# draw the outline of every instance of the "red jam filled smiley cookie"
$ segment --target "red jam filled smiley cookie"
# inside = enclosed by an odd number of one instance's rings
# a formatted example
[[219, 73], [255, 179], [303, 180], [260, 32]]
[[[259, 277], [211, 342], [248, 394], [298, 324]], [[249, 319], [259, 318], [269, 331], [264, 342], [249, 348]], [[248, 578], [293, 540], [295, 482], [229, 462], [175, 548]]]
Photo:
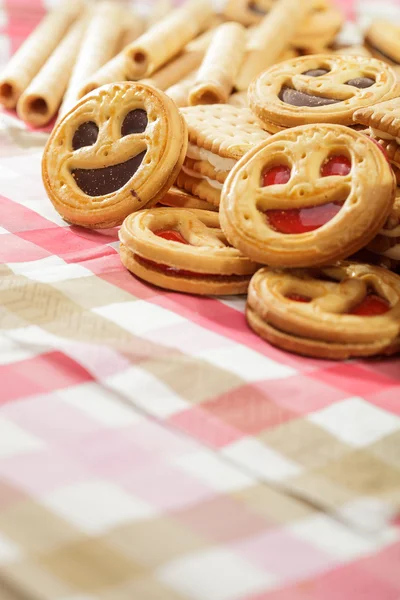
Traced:
[[347, 257], [366, 245], [383, 226], [393, 206], [396, 187], [392, 170], [379, 146], [366, 136], [343, 126], [325, 124], [294, 128], [277, 134], [255, 147], [234, 167], [224, 186], [220, 209], [221, 226], [231, 244], [255, 261], [272, 266], [289, 267], [319, 266]]

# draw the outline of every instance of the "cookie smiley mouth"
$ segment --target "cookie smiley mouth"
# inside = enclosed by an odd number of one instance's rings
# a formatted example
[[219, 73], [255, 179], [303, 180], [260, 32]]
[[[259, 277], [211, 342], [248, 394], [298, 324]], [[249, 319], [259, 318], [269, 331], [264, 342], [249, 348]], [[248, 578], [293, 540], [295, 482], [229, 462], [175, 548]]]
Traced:
[[73, 169], [71, 173], [78, 187], [88, 196], [92, 197], [109, 195], [121, 189], [127, 184], [137, 171], [141, 165], [146, 154], [146, 150], [123, 163], [97, 169]]

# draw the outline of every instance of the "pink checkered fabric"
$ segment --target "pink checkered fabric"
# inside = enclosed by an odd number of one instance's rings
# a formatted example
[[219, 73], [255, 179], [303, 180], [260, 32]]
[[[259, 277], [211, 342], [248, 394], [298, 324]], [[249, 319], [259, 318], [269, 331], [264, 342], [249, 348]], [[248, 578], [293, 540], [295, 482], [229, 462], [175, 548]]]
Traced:
[[[120, 264], [116, 230], [92, 232], [65, 225], [48, 202], [39, 175], [45, 132], [27, 130], [12, 113], [0, 115], [0, 521], [0, 599], [93, 600], [399, 600], [400, 514], [400, 360], [334, 363], [303, 359], [276, 350], [255, 336], [245, 325], [243, 298], [202, 299], [157, 290], [133, 278]], [[41, 0], [7, 0], [1, 13], [0, 61], [4, 62], [45, 12]], [[350, 16], [360, 12], [346, 5]]]

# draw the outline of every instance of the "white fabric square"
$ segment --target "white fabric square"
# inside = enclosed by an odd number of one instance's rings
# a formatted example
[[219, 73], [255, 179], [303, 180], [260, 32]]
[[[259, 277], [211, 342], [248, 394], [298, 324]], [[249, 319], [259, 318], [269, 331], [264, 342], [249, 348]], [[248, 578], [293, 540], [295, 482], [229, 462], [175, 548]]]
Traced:
[[40, 347], [36, 348], [27, 347], [15, 340], [0, 335], [0, 365], [11, 364], [32, 358], [40, 354], [44, 349]]
[[131, 425], [143, 421], [144, 417], [136, 412], [134, 407], [127, 407], [122, 404], [119, 399], [113, 398], [113, 393], [109, 390], [105, 389], [97, 383], [93, 382], [88, 382], [83, 384], [59, 391], [57, 394], [62, 400], [84, 412], [97, 421], [110, 428], [116, 427], [118, 428]]
[[93, 309], [94, 312], [103, 316], [133, 334], [139, 336], [148, 332], [169, 326], [177, 325], [185, 321], [184, 318], [168, 310], [145, 301], [140, 300], [130, 302], [116, 303], [106, 306]]
[[242, 297], [243, 296], [239, 296], [235, 297], [220, 297], [219, 300], [225, 305], [239, 312], [244, 314], [247, 302], [247, 299]]
[[112, 528], [127, 522], [139, 520], [153, 516], [155, 512], [151, 506], [144, 502], [131, 496], [114, 484], [98, 481], [73, 485], [59, 489], [50, 495], [46, 496], [42, 501], [46, 506], [75, 526], [90, 535], [99, 535]]
[[275, 586], [277, 581], [275, 576], [263, 570], [259, 569], [233, 553], [222, 549], [218, 549], [196, 554], [171, 562], [158, 571], [156, 577], [174, 589], [184, 597], [193, 600], [238, 600], [248, 596], [266, 591]]
[[396, 533], [397, 528], [383, 528], [379, 535], [375, 536], [368, 536], [359, 534], [337, 521], [325, 515], [320, 514], [293, 524], [288, 528], [293, 535], [309, 543], [343, 562], [356, 560], [362, 557], [373, 553], [396, 541], [396, 536], [400, 539], [400, 530]]
[[5, 234], [9, 234], [10, 232], [5, 229], [1, 227], [0, 228], [0, 235]]
[[0, 457], [2, 458], [35, 451], [43, 447], [43, 443], [41, 440], [26, 432], [11, 421], [0, 415]]
[[215, 490], [223, 492], [235, 492], [251, 486], [255, 484], [255, 480], [243, 473], [237, 468], [210, 452], [205, 450], [184, 456], [176, 460], [175, 463], [189, 474], [194, 476], [208, 485]]
[[346, 443], [356, 447], [362, 447], [367, 446], [400, 429], [400, 418], [384, 410], [373, 405], [358, 397], [353, 397], [329, 406], [308, 416], [307, 419], [323, 428], [338, 438]]
[[242, 345], [232, 343], [232, 345], [205, 351], [195, 355], [202, 358], [208, 362], [220, 368], [233, 373], [245, 381], [252, 382], [284, 378], [296, 374], [296, 371], [291, 368], [273, 361], [253, 350]]
[[128, 399], [134, 402], [136, 406], [139, 406], [148, 413], [159, 418], [167, 418], [188, 408], [188, 404], [181, 398], [154, 376], [139, 367], [132, 367], [121, 373], [106, 379], [107, 385], [121, 393]]
[[67, 264], [64, 260], [57, 256], [50, 256], [43, 259], [26, 263], [11, 263], [8, 265], [13, 272], [24, 276], [32, 280], [44, 283], [48, 283], [68, 280], [91, 276], [93, 275], [89, 270], [82, 266], [77, 264]]
[[373, 497], [364, 496], [347, 503], [338, 508], [336, 512], [337, 518], [344, 522], [349, 523], [353, 528], [357, 527], [361, 530], [371, 533], [375, 535], [383, 531], [391, 520], [398, 516], [398, 514], [393, 503]]
[[13, 542], [7, 538], [0, 534], [0, 565], [4, 565], [12, 563], [17, 561], [21, 559], [23, 555], [21, 548]]
[[259, 476], [268, 481], [283, 481], [289, 478], [299, 475], [302, 469], [296, 464], [286, 458], [277, 452], [267, 447], [255, 439], [245, 438], [228, 446], [222, 450], [223, 454], [232, 459], [238, 464], [244, 466], [255, 475]]

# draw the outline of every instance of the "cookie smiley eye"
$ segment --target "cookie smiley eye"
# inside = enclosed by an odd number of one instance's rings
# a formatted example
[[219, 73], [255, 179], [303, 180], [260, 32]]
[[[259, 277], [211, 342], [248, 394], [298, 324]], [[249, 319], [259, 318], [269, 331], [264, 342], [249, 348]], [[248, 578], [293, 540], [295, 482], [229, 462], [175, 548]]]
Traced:
[[377, 82], [373, 79], [368, 77], [357, 77], [359, 78], [352, 79], [346, 82], [346, 85], [352, 86], [357, 88], [360, 89], [365, 89], [370, 87], [376, 83]]
[[148, 124], [148, 119], [146, 111], [142, 109], [136, 109], [129, 112], [124, 119], [121, 129], [121, 133], [122, 137], [133, 134], [143, 133], [146, 129]]
[[72, 142], [72, 146], [74, 151], [84, 147], [91, 146], [95, 144], [98, 137], [99, 129], [95, 122], [89, 121], [80, 125], [76, 130], [74, 134]]
[[330, 71], [328, 69], [322, 68], [318, 68], [320, 69], [315, 69], [309, 70], [301, 74], [303, 75], [311, 77], [319, 77], [328, 74]]
[[248, 5], [249, 10], [261, 16], [265, 16], [267, 13], [268, 12], [261, 7], [254, 1], [250, 1]]

